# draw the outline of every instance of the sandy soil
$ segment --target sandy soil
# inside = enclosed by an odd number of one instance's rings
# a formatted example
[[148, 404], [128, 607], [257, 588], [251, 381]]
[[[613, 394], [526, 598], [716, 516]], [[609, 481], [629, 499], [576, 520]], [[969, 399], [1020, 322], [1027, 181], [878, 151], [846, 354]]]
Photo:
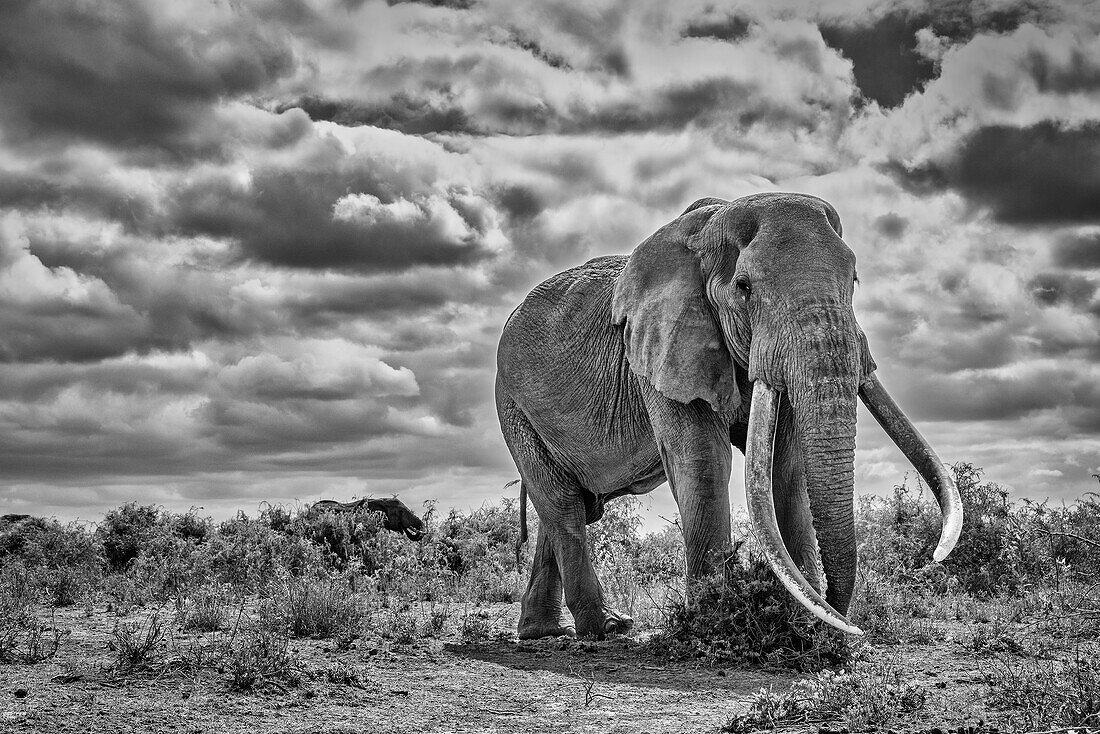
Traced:
[[[379, 638], [364, 638], [352, 649], [340, 652], [327, 640], [297, 640], [293, 649], [305, 674], [299, 685], [281, 690], [273, 686], [260, 693], [229, 692], [225, 676], [208, 669], [197, 677], [163, 670], [158, 674], [119, 676], [111, 671], [114, 654], [108, 645], [115, 615], [64, 609], [57, 622], [72, 631], [54, 660], [33, 665], [0, 665], [0, 732], [218, 732], [338, 734], [356, 732], [714, 732], [745, 705], [750, 695], [761, 687], [786, 688], [794, 678], [790, 675], [710, 667], [652, 657], [640, 639], [645, 633], [598, 643], [560, 639], [517, 643], [514, 633], [518, 605], [497, 605], [487, 610], [492, 626], [489, 639], [461, 643], [456, 624], [440, 639], [425, 639], [404, 647]], [[960, 654], [947, 635], [939, 644], [917, 648], [894, 647], [884, 652], [906, 676], [927, 686], [933, 699], [930, 714], [897, 731], [928, 731], [985, 717], [981, 663]], [[316, 672], [333, 666], [351, 671], [360, 683], [332, 683]], [[204, 636], [177, 634], [165, 657]], [[817, 731], [819, 726], [809, 725], [782, 731]], [[124, 620], [134, 622], [147, 609]]]

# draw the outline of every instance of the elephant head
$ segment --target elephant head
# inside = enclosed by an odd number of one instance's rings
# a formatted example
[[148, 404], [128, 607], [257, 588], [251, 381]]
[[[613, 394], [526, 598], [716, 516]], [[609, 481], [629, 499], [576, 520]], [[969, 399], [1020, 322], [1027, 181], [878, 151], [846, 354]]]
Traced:
[[379, 512], [383, 514], [383, 524], [386, 529], [396, 532], [403, 532], [410, 540], [420, 540], [423, 535], [424, 522], [395, 497], [378, 499], [372, 498], [366, 500], [366, 507], [373, 512]]
[[[734, 200], [702, 199], [634, 250], [614, 287], [613, 318], [624, 326], [625, 353], [632, 369], [667, 397], [684, 403], [704, 399], [717, 411], [730, 414], [734, 433], [747, 422], [747, 433], [731, 437], [745, 449], [747, 502], [750, 518], [766, 556], [780, 580], [797, 599], [818, 617], [842, 629], [857, 631], [846, 619], [856, 575], [853, 481], [857, 395], [931, 486], [943, 511], [943, 530], [934, 557], [940, 561], [952, 550], [961, 528], [961, 501], [950, 474], [875, 377], [875, 363], [853, 312], [852, 299], [856, 275], [854, 254], [843, 241], [839, 216], [828, 202], [806, 195], [767, 193]], [[818, 548], [827, 594], [821, 597], [822, 581], [815, 557]], [[788, 520], [798, 517], [811, 518], [800, 529]], [[798, 547], [801, 565], [792, 560], [792, 546]], [[785, 508], [777, 520], [776, 504]]]

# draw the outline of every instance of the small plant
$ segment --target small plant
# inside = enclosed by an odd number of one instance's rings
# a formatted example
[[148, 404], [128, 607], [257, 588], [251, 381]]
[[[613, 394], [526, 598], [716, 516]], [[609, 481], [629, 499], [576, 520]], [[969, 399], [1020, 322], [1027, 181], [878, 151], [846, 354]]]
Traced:
[[342, 661], [337, 661], [316, 671], [315, 675], [330, 683], [338, 685], [345, 685], [360, 688], [365, 688], [363, 671], [361, 667]]
[[853, 671], [821, 671], [807, 679], [796, 681], [786, 692], [777, 692], [770, 688], [762, 688], [755, 694], [746, 713], [736, 716], [727, 723], [723, 731], [737, 734], [813, 722], [836, 721], [853, 730], [861, 731], [871, 727], [881, 727], [895, 721], [899, 715], [918, 711], [925, 706], [929, 693], [919, 684], [903, 681], [901, 671], [880, 664]]
[[969, 646], [973, 652], [983, 655], [992, 655], [996, 653], [1010, 653], [1026, 655], [1026, 651], [1019, 638], [1018, 634], [1012, 626], [1002, 621], [994, 621], [989, 623], [976, 625], [969, 641]]
[[428, 634], [435, 636], [440, 635], [444, 630], [452, 614], [450, 604], [445, 602], [432, 602], [429, 608], [429, 612], [426, 624]]
[[421, 617], [417, 610], [407, 606], [402, 609], [389, 610], [379, 632], [383, 638], [391, 640], [395, 644], [400, 646], [411, 645], [419, 638], [421, 629]]
[[996, 655], [992, 662], [993, 672], [988, 679], [991, 691], [990, 703], [1006, 710], [1018, 730], [1048, 729], [1054, 727], [1100, 727], [1100, 646], [1090, 645], [1047, 659], [1024, 659], [1009, 655]]
[[236, 691], [256, 691], [271, 685], [282, 688], [284, 683], [296, 686], [300, 679], [295, 661], [290, 652], [290, 638], [285, 629], [277, 625], [265, 624], [261, 622], [246, 629], [243, 634], [232, 639], [226, 652], [224, 666], [229, 676], [229, 688]]
[[165, 639], [165, 630], [158, 613], [154, 613], [144, 621], [136, 624], [128, 623], [116, 623], [111, 634], [111, 645], [115, 652], [118, 669], [124, 673], [136, 672], [150, 667], [156, 658], [163, 650]]
[[62, 640], [70, 634], [69, 630], [60, 629], [53, 623], [47, 625], [24, 609], [14, 608], [0, 596], [0, 663], [12, 663], [31, 664], [45, 661], [54, 657], [58, 651]]
[[493, 626], [487, 611], [483, 610], [476, 610], [472, 612], [467, 612], [463, 619], [460, 632], [463, 642], [480, 642], [488, 639], [491, 635]]
[[219, 585], [209, 585], [201, 588], [192, 593], [178, 615], [180, 627], [185, 630], [193, 630], [203, 632], [211, 632], [223, 629], [226, 625], [229, 607], [229, 595], [227, 589]]
[[298, 578], [286, 582], [283, 589], [282, 605], [291, 633], [298, 637], [312, 636], [323, 638], [336, 636], [353, 638], [359, 636], [364, 623], [364, 613], [359, 599], [351, 590], [347, 582], [343, 578], [329, 579]]

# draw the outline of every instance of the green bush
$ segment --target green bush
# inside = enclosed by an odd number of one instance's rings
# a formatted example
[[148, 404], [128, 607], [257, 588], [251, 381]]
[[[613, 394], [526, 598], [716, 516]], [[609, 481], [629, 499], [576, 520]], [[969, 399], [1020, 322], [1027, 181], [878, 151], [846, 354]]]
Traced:
[[452, 509], [435, 531], [428, 536], [428, 542], [436, 546], [439, 565], [452, 575], [462, 598], [477, 602], [511, 602], [518, 598], [522, 579], [530, 562], [530, 555], [537, 532], [537, 516], [532, 512], [528, 513], [530, 542], [521, 549], [517, 559], [517, 546], [520, 530], [518, 501], [512, 498], [502, 498], [498, 504], [485, 504], [467, 514]]
[[671, 605], [664, 630], [650, 640], [657, 652], [680, 658], [701, 658], [716, 663], [739, 665], [766, 665], [799, 670], [814, 670], [841, 663], [850, 658], [851, 652], [841, 633], [816, 619], [792, 597], [776, 578], [767, 562], [754, 553], [744, 550], [730, 556], [722, 569], [711, 576], [691, 584], [686, 595]]
[[907, 680], [903, 672], [884, 664], [857, 664], [853, 671], [821, 671], [807, 679], [797, 681], [785, 692], [777, 692], [769, 688], [759, 690], [752, 699], [748, 711], [731, 719], [721, 731], [740, 734], [801, 724], [834, 722], [854, 731], [874, 731], [899, 719], [901, 714], [910, 714], [925, 708], [929, 692], [919, 684]]
[[103, 554], [112, 572], [119, 572], [125, 569], [128, 564], [138, 556], [159, 520], [159, 509], [152, 505], [139, 505], [134, 501], [106, 513], [95, 534], [102, 548]]
[[860, 500], [857, 522], [857, 536], [865, 569], [909, 587], [942, 592], [956, 588], [974, 595], [987, 596], [1020, 593], [1055, 573], [1055, 563], [1046, 547], [1034, 537], [1037, 531], [1048, 529], [1031, 503], [1018, 505], [1009, 501], [1007, 491], [995, 483], [982, 481], [982, 470], [968, 463], [958, 463], [951, 468], [963, 501], [964, 518], [961, 536], [952, 553], [942, 565], [944, 573], [936, 577], [925, 572], [940, 536], [942, 516], [935, 500], [921, 489], [915, 492], [906, 484], [896, 486], [893, 495], [887, 498], [864, 496]]
[[202, 545], [197, 567], [205, 578], [234, 586], [242, 592], [254, 593], [270, 587], [286, 576], [300, 576], [310, 570], [325, 567], [325, 559], [321, 549], [303, 538], [273, 530], [266, 524], [249, 519], [242, 511], [235, 517], [220, 523], [209, 539]]
[[334, 637], [353, 639], [359, 636], [364, 624], [365, 612], [360, 599], [351, 589], [346, 578], [315, 578], [304, 577], [285, 581], [281, 589], [279, 603], [292, 635], [299, 637], [311, 636], [321, 638]]

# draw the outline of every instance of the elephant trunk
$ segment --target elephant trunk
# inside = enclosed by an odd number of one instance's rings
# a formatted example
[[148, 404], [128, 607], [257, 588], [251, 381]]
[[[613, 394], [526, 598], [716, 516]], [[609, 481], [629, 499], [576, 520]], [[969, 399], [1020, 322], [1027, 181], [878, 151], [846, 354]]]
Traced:
[[772, 486], [774, 446], [778, 407], [782, 394], [761, 380], [756, 380], [751, 403], [746, 446], [746, 486], [748, 514], [761, 546], [761, 551], [780, 581], [795, 598], [800, 603], [821, 620], [846, 632], [862, 635], [861, 630], [849, 622], [844, 615], [831, 606], [806, 579], [793, 560], [783, 541], [779, 530], [774, 503]]
[[746, 485], [748, 489], [750, 516], [761, 537], [764, 552], [781, 581], [813, 614], [844, 631], [859, 632], [845, 617], [854, 591], [857, 564], [854, 519], [854, 453], [857, 391], [861, 367], [858, 334], [850, 309], [839, 304], [810, 307], [790, 319], [793, 326], [787, 342], [792, 348], [784, 362], [784, 380], [802, 460], [802, 469], [827, 586], [825, 599], [805, 579], [792, 560], [777, 528], [772, 490], [772, 459], [776, 419], [758, 399], [776, 405], [782, 394], [760, 379], [756, 381], [750, 415]]
[[861, 366], [858, 336], [850, 309], [840, 307], [813, 310], [808, 318], [800, 319], [805, 331], [800, 341], [801, 347], [790, 361], [788, 387], [797, 438], [800, 444], [805, 480], [827, 587], [826, 600], [843, 615], [847, 613], [854, 590], [857, 567], [854, 515], [854, 461], [857, 393]]

